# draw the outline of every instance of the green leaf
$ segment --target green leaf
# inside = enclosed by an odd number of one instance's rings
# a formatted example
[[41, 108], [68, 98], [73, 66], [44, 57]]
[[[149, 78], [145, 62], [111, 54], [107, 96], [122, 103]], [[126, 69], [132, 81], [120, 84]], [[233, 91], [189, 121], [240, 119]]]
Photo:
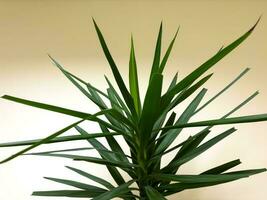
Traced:
[[[111, 175], [118, 185], [124, 184], [125, 182], [122, 176], [118, 170], [113, 166], [106, 166]], [[89, 139], [87, 140], [94, 148], [99, 149], [108, 150], [105, 146], [95, 139], [93, 138], [94, 139]], [[107, 152], [102, 151], [98, 151], [98, 152], [103, 159], [112, 160], [116, 160], [116, 157], [114, 155], [106, 153]], [[75, 126], [76, 130], [82, 135], [85, 136], [89, 134], [85, 131], [85, 130], [78, 126]]]
[[131, 36], [131, 49], [129, 65], [129, 82], [130, 92], [132, 96], [134, 103], [137, 114], [140, 116], [141, 112], [141, 104], [139, 92], [138, 79], [137, 71], [137, 67], [135, 53], [133, 39]]
[[89, 150], [94, 150], [94, 148], [86, 147], [82, 148], [78, 148], [62, 149], [58, 150], [44, 151], [40, 152], [28, 153], [22, 155], [38, 155], [43, 154], [56, 153], [67, 152], [72, 151], [70, 152], [74, 151], [78, 151]]
[[65, 132], [74, 127], [85, 120], [86, 119], [83, 119], [68, 126], [45, 138], [24, 149], [1, 161], [0, 164], [2, 164], [15, 158], [23, 154], [32, 149], [36, 148], [36, 147], [48, 142], [49, 141]]
[[[121, 147], [118, 143], [114, 137], [110, 136], [111, 137], [106, 137], [106, 139], [110, 147], [113, 152], [116, 152], [117, 159], [120, 160], [127, 162], [129, 162], [127, 158], [127, 154], [126, 156], [125, 154]], [[105, 127], [101, 125], [100, 126], [101, 130], [105, 133], [110, 133], [108, 129]]]
[[84, 190], [88, 191], [92, 193], [97, 192], [97, 194], [106, 192], [108, 190], [91, 185], [90, 185], [83, 183], [75, 181], [63, 179], [48, 177], [44, 177], [45, 179], [60, 183], [66, 185], [71, 186]]
[[262, 168], [260, 169], [256, 169], [244, 170], [236, 171], [225, 173], [223, 174], [226, 175], [233, 175], [240, 174], [249, 176], [264, 172], [266, 172], [267, 170], [266, 168]]
[[101, 107], [102, 105], [93, 99], [92, 97], [80, 84], [68, 73], [66, 71], [52, 56], [48, 55], [54, 65], [69, 79], [81, 92], [97, 105]]
[[177, 125], [161, 128], [162, 129], [175, 129], [189, 127], [209, 126], [220, 125], [230, 124], [243, 123], [249, 123], [254, 122], [267, 121], [267, 114], [260, 114], [256, 115], [252, 115], [237, 117], [228, 118], [224, 119], [220, 119], [210, 120], [195, 122], [184, 124]]
[[82, 190], [57, 190], [53, 191], [36, 191], [31, 194], [34, 196], [42, 196], [63, 197], [71, 197], [84, 198], [88, 198], [97, 196], [101, 194], [102, 193], [97, 193], [97, 191], [96, 191], [92, 193], [88, 191]]
[[162, 174], [155, 174], [150, 177], [152, 177], [157, 180], [167, 181], [171, 181], [183, 183], [202, 183], [215, 182], [219, 182], [230, 181], [242, 178], [248, 177], [248, 175], [244, 173], [245, 174], [218, 174], [214, 175], [208, 174], [209, 175], [204, 174], [200, 175], [178, 175], [168, 174], [164, 174], [160, 173]]
[[158, 117], [159, 112], [157, 108], [159, 108], [162, 85], [162, 81], [163, 77], [161, 74], [154, 74], [152, 79], [148, 87], [145, 98], [142, 112], [140, 120], [140, 133], [141, 141], [144, 145], [147, 143], [151, 136], [150, 134], [154, 124]]
[[[197, 107], [203, 98], [207, 91], [206, 89], [202, 89], [199, 93], [187, 107], [173, 126], [177, 126], [176, 125], [188, 122]], [[164, 137], [161, 142], [159, 141], [155, 154], [165, 151], [180, 133], [182, 131], [182, 127], [181, 129], [177, 129], [169, 130], [162, 134], [161, 137], [165, 136]], [[173, 127], [171, 126], [164, 126], [167, 127]]]
[[170, 54], [172, 49], [178, 33], [180, 28], [179, 26], [178, 28], [174, 36], [174, 37], [169, 45], [169, 46], [160, 64], [159, 71], [159, 73], [162, 73], [164, 69]]
[[195, 84], [187, 89], [186, 89], [182, 92], [172, 101], [173, 102], [168, 101], [172, 99], [166, 100], [162, 99], [161, 104], [161, 108], [163, 111], [166, 107], [168, 111], [169, 110], [174, 108], [174, 107], [183, 101], [191, 95], [204, 84], [210, 79], [213, 74], [209, 74], [200, 80]]
[[[233, 109], [231, 110], [222, 117], [221, 119], [225, 119], [226, 118], [232, 114], [236, 111], [243, 107], [245, 105], [249, 102], [259, 94], [258, 90], [257, 92], [254, 93], [238, 105]], [[195, 138], [202, 134], [205, 134], [205, 131], [208, 130], [214, 126], [212, 125], [209, 126], [202, 130], [198, 133], [193, 136], [193, 138]], [[206, 137], [202, 137], [203, 139]]]
[[239, 159], [237, 159], [232, 161], [231, 161], [218, 166], [208, 170], [200, 174], [219, 174], [228, 170], [242, 163], [241, 162]]
[[162, 23], [161, 21], [159, 32], [158, 34], [156, 46], [154, 56], [153, 62], [150, 74], [150, 81], [152, 81], [152, 79], [154, 75], [154, 74], [159, 73], [160, 60], [161, 52], [161, 48], [162, 32]]
[[129, 119], [133, 119], [133, 118], [129, 110], [126, 106], [125, 104], [118, 93], [117, 92], [112, 84], [106, 76], [105, 77], [105, 78], [109, 86], [110, 91], [116, 98], [123, 109], [125, 113]]
[[[173, 125], [173, 124], [175, 121], [176, 113], [174, 112], [172, 112], [165, 125], [165, 126], [169, 126]], [[157, 146], [161, 144], [166, 135], [165, 132], [166, 134], [167, 130], [162, 130], [158, 139], [157, 140]]]
[[95, 163], [105, 165], [114, 166], [119, 167], [123, 169], [123, 168], [127, 168], [138, 167], [137, 165], [120, 161], [108, 160], [103, 159], [94, 157], [84, 156], [75, 155], [69, 154], [54, 154], [51, 153], [47, 154], [39, 154], [37, 155], [42, 156], [59, 157], [72, 159], [76, 161], [83, 161]]
[[[202, 133], [195, 137], [189, 137], [189, 138], [186, 143], [182, 146], [176, 154], [174, 158], [173, 158], [171, 162], [174, 162], [180, 158], [181, 158], [186, 155], [192, 151], [196, 148], [198, 147], [198, 146], [203, 140], [210, 132], [209, 130], [204, 130]], [[175, 167], [177, 168], [172, 169], [172, 173], [176, 173], [179, 168], [179, 166]]]
[[55, 112], [68, 115], [71, 116], [81, 118], [86, 118], [87, 120], [99, 122], [102, 124], [103, 124], [109, 128], [116, 131], [121, 132], [120, 129], [119, 129], [108, 123], [96, 117], [97, 115], [101, 115], [110, 112], [112, 112], [112, 109], [109, 109], [101, 111], [96, 115], [91, 115], [91, 114], [73, 110], [68, 109], [52, 105], [41, 103], [24, 99], [11, 96], [7, 95], [3, 95], [2, 98], [19, 103], [34, 107], [38, 108]]
[[109, 200], [116, 197], [119, 197], [120, 195], [128, 193], [131, 190], [128, 187], [136, 181], [134, 180], [130, 180], [132, 181], [129, 181], [115, 188], [111, 189], [111, 190], [104, 193], [92, 199], [93, 200]]
[[229, 53], [242, 43], [252, 32], [258, 23], [260, 19], [259, 18], [255, 25], [244, 34], [236, 40], [227, 46], [222, 49], [222, 50], [218, 52], [212, 57], [191, 73], [187, 76], [181, 81], [170, 91], [163, 95], [163, 101], [165, 101], [165, 99], [172, 99], [173, 96], [181, 91], [185, 88], [190, 85], [198, 78], [223, 58]]
[[76, 168], [71, 167], [67, 166], [65, 166], [69, 169], [79, 174], [80, 175], [85, 177], [91, 180], [93, 180], [93, 181], [102, 185], [108, 189], [111, 189], [115, 187], [110, 183], [107, 181], [103, 179], [88, 173]]
[[[111, 107], [116, 110], [122, 114], [124, 114], [123, 109], [123, 107], [122, 109], [118, 103], [118, 99], [117, 101], [116, 97], [110, 88], [107, 88], [107, 91], [110, 102]], [[115, 103], [116, 101], [116, 105]]]
[[218, 97], [222, 94], [233, 85], [242, 77], [251, 69], [247, 68], [243, 71], [241, 72], [243, 73], [241, 73], [232, 81], [224, 88], [211, 98], [204, 104], [196, 110], [194, 114], [198, 113], [200, 111], [207, 106]]
[[[241, 177], [240, 178], [236, 177], [238, 178], [230, 180], [220, 181], [206, 182], [194, 183], [177, 183], [171, 184], [164, 186], [160, 186], [159, 189], [163, 190], [167, 190], [167, 192], [164, 192], [164, 195], [170, 195], [181, 191], [187, 189], [199, 188], [204, 187], [216, 185], [226, 183], [232, 181], [234, 181], [243, 177], [243, 178], [259, 173], [264, 172], [267, 170], [265, 169], [257, 169], [253, 170], [248, 170], [247, 173], [245, 169], [244, 172], [241, 171], [235, 174], [232, 175], [236, 175]], [[223, 176], [228, 174], [222, 174]]]
[[93, 21], [98, 37], [103, 50], [106, 57], [112, 70], [114, 77], [126, 103], [131, 111], [131, 112], [135, 119], [137, 116], [137, 114], [134, 107], [134, 102], [132, 97], [126, 87], [123, 80], [121, 75], [110, 53], [103, 36], [99, 28], [94, 19], [93, 20]]
[[219, 142], [223, 139], [228, 136], [232, 133], [236, 131], [236, 129], [235, 128], [231, 128], [226, 131], [213, 138], [196, 148], [186, 154], [182, 157], [178, 159], [174, 160], [171, 161], [167, 166], [162, 169], [163, 172], [167, 171], [171, 171], [177, 167], [191, 160], [205, 151]]
[[[109, 132], [111, 133], [91, 133], [87, 135], [82, 136], [80, 135], [75, 135], [63, 136], [54, 138], [51, 140], [47, 141], [44, 143], [42, 144], [48, 144], [52, 143], [65, 142], [71, 141], [82, 140], [93, 138], [104, 137], [109, 137], [117, 135], [122, 135], [114, 132]], [[31, 145], [39, 142], [43, 139], [37, 139], [35, 140], [30, 140], [14, 142], [1, 143], [0, 146], [1, 147], [11, 147], [18, 146]]]
[[[158, 119], [155, 123], [154, 127], [152, 128], [155, 129], [159, 129], [163, 124], [165, 120], [168, 113], [168, 110], [165, 110]], [[168, 88], [169, 91], [172, 87], [174, 87], [177, 81], [178, 73], [176, 73], [171, 82]], [[158, 130], [158, 132], [154, 132], [152, 133], [153, 137], [157, 136], [159, 132]]]
[[162, 194], [152, 187], [150, 186], [146, 186], [145, 188], [146, 194], [149, 200], [168, 200], [163, 196], [162, 195]]

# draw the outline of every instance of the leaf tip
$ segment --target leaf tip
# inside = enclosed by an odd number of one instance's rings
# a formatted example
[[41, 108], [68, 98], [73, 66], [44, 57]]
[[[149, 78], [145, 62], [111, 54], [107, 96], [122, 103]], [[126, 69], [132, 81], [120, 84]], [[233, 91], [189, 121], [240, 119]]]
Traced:
[[251, 33], [256, 27], [260, 21], [262, 16], [261, 14], [256, 22], [249, 31]]

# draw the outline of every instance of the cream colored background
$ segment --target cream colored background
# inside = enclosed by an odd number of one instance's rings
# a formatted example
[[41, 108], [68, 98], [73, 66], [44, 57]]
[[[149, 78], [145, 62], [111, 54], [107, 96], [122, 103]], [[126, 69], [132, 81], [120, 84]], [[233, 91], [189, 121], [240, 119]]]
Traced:
[[[251, 103], [232, 116], [249, 114], [266, 113], [267, 89], [266, 79], [267, 69], [267, 1], [203, 1], [121, 1], [75, 1], [65, 0], [23, 1], [1, 0], [0, 5], [0, 94], [8, 94], [84, 111], [95, 112], [97, 108], [92, 106], [85, 97], [76, 90], [50, 62], [46, 54], [49, 53], [61, 62], [69, 70], [104, 90], [106, 88], [103, 73], [111, 77], [111, 73], [99, 45], [91, 19], [92, 15], [101, 27], [119, 67], [127, 82], [127, 73], [130, 33], [134, 35], [141, 82], [141, 92], [145, 91], [148, 73], [151, 66], [156, 37], [160, 21], [164, 22], [164, 50], [179, 24], [181, 27], [177, 41], [165, 72], [165, 88], [174, 73], [179, 70], [180, 76], [183, 77], [210, 57], [224, 44], [228, 44], [249, 29], [262, 13], [263, 18], [253, 34], [237, 49], [214, 67], [211, 71], [216, 73], [206, 85], [209, 89], [206, 99], [214, 94], [224, 86], [246, 67], [252, 68], [248, 75], [192, 120], [217, 118], [232, 108], [257, 89], [261, 94]], [[0, 200], [27, 200], [48, 199], [29, 196], [33, 190], [54, 189], [62, 189], [67, 187], [44, 180], [41, 176], [49, 176], [69, 178], [83, 179], [64, 168], [64, 165], [78, 166], [92, 173], [96, 173], [109, 180], [111, 179], [103, 167], [93, 164], [89, 165], [77, 163], [68, 160], [51, 158], [31, 157], [24, 157], [0, 166]], [[183, 173], [197, 173], [214, 166], [238, 158], [244, 163], [236, 169], [267, 167], [267, 135], [266, 131], [267, 123], [262, 123], [235, 125], [239, 130], [234, 134], [183, 167]], [[77, 119], [1, 100], [0, 105], [0, 142], [44, 137]], [[267, 179], [266, 173], [243, 180], [213, 187], [186, 191], [170, 197], [168, 199], [199, 200], [239, 200], [266, 199]], [[19, 149], [0, 149], [0, 158], [4, 158]], [[65, 147], [87, 145], [78, 142], [65, 145]], [[227, 127], [215, 128], [215, 135]], [[187, 129], [182, 137], [192, 133], [192, 129]], [[92, 125], [90, 131], [96, 131], [96, 126]], [[178, 107], [177, 112], [181, 111], [184, 107]], [[39, 150], [46, 149], [42, 146]], [[170, 157], [164, 159], [168, 161]]]

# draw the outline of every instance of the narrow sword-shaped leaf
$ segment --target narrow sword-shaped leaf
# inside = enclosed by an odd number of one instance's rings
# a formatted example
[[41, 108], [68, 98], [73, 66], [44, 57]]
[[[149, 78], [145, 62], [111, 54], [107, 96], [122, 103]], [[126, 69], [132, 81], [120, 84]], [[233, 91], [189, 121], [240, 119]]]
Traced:
[[236, 180], [236, 179], [248, 177], [248, 175], [244, 173], [245, 174], [218, 174], [214, 175], [209, 174], [195, 175], [178, 175], [168, 174], [164, 174], [160, 173], [162, 174], [157, 174], [151, 175], [151, 177], [157, 180], [168, 181], [173, 181], [183, 183], [205, 183], [219, 181], [217, 182], [226, 181]]
[[[153, 129], [157, 129], [161, 127], [163, 124], [165, 120], [168, 113], [168, 112], [169, 111], [165, 110], [158, 119], [155, 123]], [[172, 87], [174, 87], [177, 81], [178, 73], [176, 73], [171, 82], [168, 88], [169, 91]], [[157, 132], [152, 132], [153, 137], [151, 138], [155, 138], [158, 135], [159, 131]]]
[[[95, 91], [91, 91], [91, 95], [81, 86], [67, 73], [66, 72], [62, 66], [53, 58], [49, 55], [49, 57], [53, 62], [62, 72], [76, 87], [92, 101], [99, 107], [102, 109], [102, 110], [107, 108], [104, 103], [103, 101], [100, 101], [100, 97], [95, 95], [97, 95], [97, 94], [93, 92]], [[135, 128], [131, 121], [126, 118], [120, 113], [115, 110], [113, 110], [110, 114], [133, 128]], [[92, 92], [94, 93], [92, 95]], [[93, 98], [96, 97], [98, 98]]]
[[130, 54], [129, 69], [129, 82], [130, 92], [132, 96], [134, 103], [137, 114], [140, 116], [141, 112], [141, 104], [139, 92], [138, 77], [137, 71], [137, 67], [135, 53], [133, 39], [131, 36], [131, 50]]
[[[100, 94], [109, 100], [111, 101], [113, 100], [110, 100], [108, 95], [103, 92], [95, 87], [89, 83], [86, 82], [80, 78], [66, 70], [65, 68], [64, 71], [66, 73], [74, 79], [76, 79], [77, 80], [88, 88], [88, 90], [95, 91], [93, 92], [98, 93]], [[125, 109], [121, 107], [118, 103], [113, 101], [113, 103], [120, 107], [120, 108]]]
[[32, 149], [36, 148], [36, 147], [45, 143], [48, 141], [49, 141], [65, 132], [74, 127], [80, 123], [84, 121], [85, 120], [81, 120], [79, 121], [74, 123], [62, 129], [51, 135], [28, 147], [7, 158], [1, 161], [0, 164], [4, 163], [13, 159], [23, 154]]
[[[226, 118], [232, 114], [236, 111], [243, 107], [245, 105], [249, 102], [259, 94], [258, 90], [257, 92], [254, 93], [246, 99], [233, 109], [224, 115], [221, 119], [225, 119]], [[202, 134], [205, 134], [205, 131], [208, 130], [214, 126], [212, 125], [209, 126], [202, 130], [198, 133], [193, 136], [192, 138], [195, 138]], [[191, 141], [186, 141], [185, 145], [186, 144]], [[203, 139], [206, 137], [202, 137]], [[199, 144], [201, 142], [200, 140]]]
[[241, 74], [240, 74], [231, 82], [224, 88], [211, 98], [204, 104], [196, 110], [194, 114], [198, 113], [200, 111], [208, 105], [223, 93], [233, 85], [242, 77], [251, 69], [247, 68], [243, 71], [242, 72]]
[[163, 196], [161, 196], [163, 195], [152, 187], [150, 186], [146, 186], [145, 189], [146, 194], [148, 198], [148, 200], [168, 200]]
[[[158, 188], [163, 189], [168, 191], [164, 192], [163, 191], [164, 195], [170, 195], [181, 191], [187, 189], [199, 188], [204, 187], [216, 185], [225, 183], [239, 179], [238, 177], [237, 179], [235, 179], [227, 181], [216, 181], [212, 182], [194, 183], [178, 183], [170, 184], [165, 186], [161, 186]], [[238, 173], [239, 175], [244, 176], [244, 178], [255, 174], [264, 172], [267, 170], [265, 169], [257, 169], [253, 170], [248, 170], [248, 172], [244, 172], [242, 175], [242, 171]], [[245, 169], [244, 171], [246, 171]]]
[[154, 56], [152, 67], [151, 66], [150, 79], [149, 79], [151, 82], [154, 74], [159, 73], [160, 60], [161, 52], [161, 48], [162, 32], [162, 23], [161, 21], [159, 32], [158, 34], [156, 46]]
[[88, 191], [94, 193], [92, 192], [103, 193], [107, 191], [108, 190], [91, 185], [75, 181], [71, 180], [63, 179], [48, 177], [44, 177], [45, 179], [60, 183], [66, 185], [71, 186], [84, 190]]
[[213, 168], [203, 172], [200, 174], [219, 174], [228, 170], [242, 163], [241, 162], [239, 159], [237, 159], [226, 163]]
[[120, 161], [109, 160], [93, 157], [88, 156], [84, 156], [68, 154], [60, 154], [51, 153], [47, 154], [37, 154], [40, 156], [57, 157], [67, 158], [72, 159], [76, 161], [83, 161], [95, 163], [105, 165], [114, 166], [119, 167], [123, 169], [123, 168], [127, 168], [138, 167], [137, 165]]
[[99, 28], [94, 19], [93, 20], [93, 21], [98, 37], [103, 50], [106, 57], [112, 70], [114, 77], [126, 103], [131, 112], [135, 119], [136, 117], [137, 119], [137, 114], [135, 109], [134, 106], [134, 102], [132, 97], [126, 87], [123, 80], [121, 75], [110, 53], [103, 36]]
[[106, 80], [107, 84], [108, 83], [110, 90], [114, 95], [123, 109], [125, 113], [129, 119], [133, 119], [133, 118], [129, 110], [123, 101], [120, 96], [117, 92], [112, 84], [107, 77], [108, 76], [104, 76]]
[[72, 151], [70, 152], [74, 151], [78, 151], [89, 150], [94, 150], [94, 148], [88, 147], [84, 147], [82, 148], [78, 148], [62, 149], [57, 150], [45, 151], [40, 152], [28, 153], [22, 155], [34, 155], [43, 154], [56, 153], [67, 152]]
[[157, 119], [158, 115], [158, 110], [160, 103], [160, 99], [162, 86], [162, 82], [163, 76], [160, 74], [154, 74], [152, 80], [149, 85], [146, 94], [144, 102], [144, 104], [140, 120], [140, 132], [141, 142], [146, 143], [151, 136], [150, 134], [154, 124]]
[[219, 142], [237, 130], [235, 128], [231, 128], [226, 131], [222, 133], [201, 145], [198, 148], [194, 149], [182, 157], [178, 159], [174, 160], [171, 161], [167, 166], [162, 169], [163, 172], [168, 171], [173, 171], [171, 170], [176, 168], [176, 167], [181, 165], [191, 160], [205, 151]]
[[[100, 119], [95, 116], [91, 115], [91, 114], [73, 110], [60, 107], [48, 104], [41, 103], [33, 101], [15, 97], [7, 95], [5, 95], [1, 98], [19, 103], [34, 107], [38, 108], [55, 112], [68, 115], [71, 116], [81, 118], [87, 118], [87, 120], [99, 122], [105, 125], [109, 128], [116, 131], [121, 132], [120, 129], [119, 129], [108, 123]], [[100, 112], [98, 112], [102, 114], [106, 112], [107, 113], [111, 111], [111, 109], [107, 109], [106, 111], [104, 110]], [[91, 117], [88, 117], [89, 116]]]
[[92, 193], [88, 191], [82, 190], [57, 190], [53, 191], [36, 191], [31, 194], [34, 196], [44, 196], [61, 197], [69, 197], [86, 198], [91, 198], [97, 196], [98, 196], [102, 193], [98, 193], [98, 191], [96, 191]]
[[160, 64], [159, 69], [159, 73], [162, 73], [164, 69], [170, 54], [172, 49], [178, 33], [180, 28], [180, 26], [179, 26], [174, 36], [174, 37], [169, 45], [169, 46]]
[[190, 85], [198, 78], [223, 58], [229, 53], [242, 43], [252, 32], [258, 23], [260, 19], [258, 19], [258, 20], [253, 27], [248, 30], [250, 31], [248, 31], [236, 40], [227, 46], [217, 53], [211, 58], [200, 66], [187, 76], [181, 81], [170, 91], [163, 95], [162, 100], [163, 98], [163, 103], [166, 99], [166, 105], [174, 95], [181, 91], [186, 87], [189, 85]]
[[93, 200], [109, 200], [116, 197], [120, 196], [121, 194], [125, 194], [129, 192], [131, 190], [128, 187], [136, 181], [134, 180], [130, 180], [132, 181], [129, 181], [115, 188], [111, 189], [111, 190], [104, 193], [92, 199]]
[[[198, 89], [202, 86], [211, 78], [213, 74], [210, 74], [200, 80], [195, 84], [182, 92], [171, 102], [169, 106], [167, 106], [168, 111], [169, 110], [172, 109], [180, 103], [182, 102], [191, 95]], [[165, 103], [163, 102], [162, 102], [163, 104]]]
[[72, 149], [68, 149], [56, 150], [50, 151], [38, 152], [23, 154], [24, 155], [41, 155], [55, 153], [67, 152], [86, 150], [97, 150], [99, 152], [103, 152], [112, 154], [118, 156], [126, 156], [130, 158], [131, 158], [130, 156], [122, 154], [118, 152], [108, 150], [104, 149], [90, 148], [74, 148]]
[[[119, 171], [113, 166], [106, 166], [109, 172], [118, 185], [124, 184], [125, 182], [125, 181]], [[97, 149], [101, 149], [108, 150], [106, 147], [97, 140], [93, 138], [94, 139], [89, 139], [87, 140], [91, 145]], [[116, 160], [115, 156], [111, 154], [108, 154], [103, 151], [98, 151], [99, 155], [104, 159], [111, 160]], [[85, 130], [78, 126], [75, 126], [76, 130], [82, 135], [88, 135], [88, 134]]]
[[[110, 147], [113, 152], [116, 152], [117, 158], [123, 161], [128, 162], [130, 161], [126, 158], [128, 157], [124, 152], [114, 137], [110, 136], [111, 137], [106, 137], [106, 139]], [[109, 130], [105, 127], [101, 125], [100, 126], [101, 130], [105, 133], [109, 133]]]
[[259, 122], [263, 121], [267, 121], [267, 114], [259, 114], [257, 115], [252, 115], [237, 117], [227, 118], [223, 119], [219, 119], [203, 121], [195, 122], [184, 124], [177, 125], [161, 128], [162, 129], [172, 129], [190, 127], [209, 126], [231, 124], [244, 123]]
[[[109, 132], [111, 133], [91, 133], [87, 135], [82, 136], [80, 135], [71, 135], [58, 137], [54, 138], [51, 140], [47, 141], [44, 143], [42, 144], [48, 144], [53, 143], [64, 142], [80, 140], [86, 140], [86, 139], [102, 137], [122, 135], [114, 132]], [[30, 140], [14, 142], [1, 143], [0, 146], [1, 147], [11, 147], [18, 146], [31, 145], [39, 142], [43, 139], [36, 139], [34, 140]]]
[[65, 166], [69, 169], [79, 174], [80, 175], [85, 177], [91, 180], [93, 180], [93, 181], [102, 185], [108, 189], [111, 189], [115, 187], [110, 183], [107, 181], [103, 179], [88, 173], [76, 168], [71, 167], [67, 166]]
[[[203, 98], [207, 91], [206, 89], [202, 89], [199, 93], [187, 107], [173, 126], [175, 126], [182, 123], [188, 122], [195, 110]], [[167, 131], [160, 136], [163, 137], [162, 141], [158, 143], [157, 148], [155, 151], [155, 154], [162, 152], [168, 148], [171, 143], [172, 143], [182, 130], [183, 129], [175, 129], [171, 131]], [[170, 126], [164, 126], [167, 127], [172, 127]]]

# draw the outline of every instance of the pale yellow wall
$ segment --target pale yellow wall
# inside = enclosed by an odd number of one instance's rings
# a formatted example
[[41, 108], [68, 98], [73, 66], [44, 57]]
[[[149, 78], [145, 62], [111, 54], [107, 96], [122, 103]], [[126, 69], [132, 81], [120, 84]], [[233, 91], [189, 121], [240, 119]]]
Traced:
[[[225, 94], [192, 120], [217, 118], [232, 108], [256, 90], [260, 90], [260, 95], [251, 103], [232, 116], [249, 114], [266, 113], [267, 89], [266, 79], [267, 69], [267, 1], [221, 1], [196, 1], [151, 1], [107, 1], [33, 0], [23, 1], [1, 0], [0, 5], [0, 94], [8, 94], [90, 112], [94, 112], [96, 108], [91, 106], [86, 98], [76, 90], [50, 62], [46, 54], [49, 53], [56, 58], [71, 71], [94, 84], [103, 90], [107, 87], [104, 82], [103, 73], [111, 77], [111, 73], [100, 47], [90, 17], [94, 17], [102, 29], [120, 69], [124, 75], [126, 82], [130, 34], [133, 33], [135, 40], [142, 94], [146, 87], [147, 76], [151, 65], [157, 31], [161, 20], [164, 24], [164, 49], [176, 30], [177, 26], [181, 25], [180, 32], [172, 54], [165, 72], [165, 87], [176, 70], [183, 77], [210, 57], [223, 45], [228, 44], [249, 29], [262, 13], [262, 19], [255, 31], [241, 46], [214, 67], [211, 71], [216, 73], [206, 86], [209, 90], [206, 99], [214, 94], [246, 67], [252, 68], [249, 74]], [[0, 200], [27, 200], [48, 199], [29, 196], [32, 190], [53, 189], [62, 189], [66, 187], [41, 179], [42, 175], [69, 178], [81, 178], [64, 169], [64, 165], [80, 166], [79, 164], [63, 159], [24, 157], [0, 166]], [[244, 163], [236, 169], [267, 167], [267, 135], [266, 131], [267, 123], [235, 125], [238, 130], [235, 134], [184, 166], [181, 172], [188, 173], [198, 173], [208, 168], [238, 158]], [[76, 120], [62, 115], [32, 108], [1, 100], [0, 105], [0, 142], [43, 137]], [[188, 191], [170, 197], [169, 199], [198, 200], [239, 200], [266, 199], [267, 177], [266, 173], [247, 179], [214, 187]], [[107, 179], [111, 179], [106, 171], [100, 172], [104, 168], [97, 165], [89, 165], [82, 164], [83, 169], [100, 174]], [[0, 158], [4, 158], [19, 149], [0, 149]], [[214, 135], [222, 131], [225, 127], [215, 128]], [[182, 137], [194, 132], [188, 129]], [[71, 143], [72, 147], [82, 143]], [[92, 126], [92, 131], [96, 130], [96, 126]], [[164, 161], [168, 161], [171, 157], [166, 157]]]

